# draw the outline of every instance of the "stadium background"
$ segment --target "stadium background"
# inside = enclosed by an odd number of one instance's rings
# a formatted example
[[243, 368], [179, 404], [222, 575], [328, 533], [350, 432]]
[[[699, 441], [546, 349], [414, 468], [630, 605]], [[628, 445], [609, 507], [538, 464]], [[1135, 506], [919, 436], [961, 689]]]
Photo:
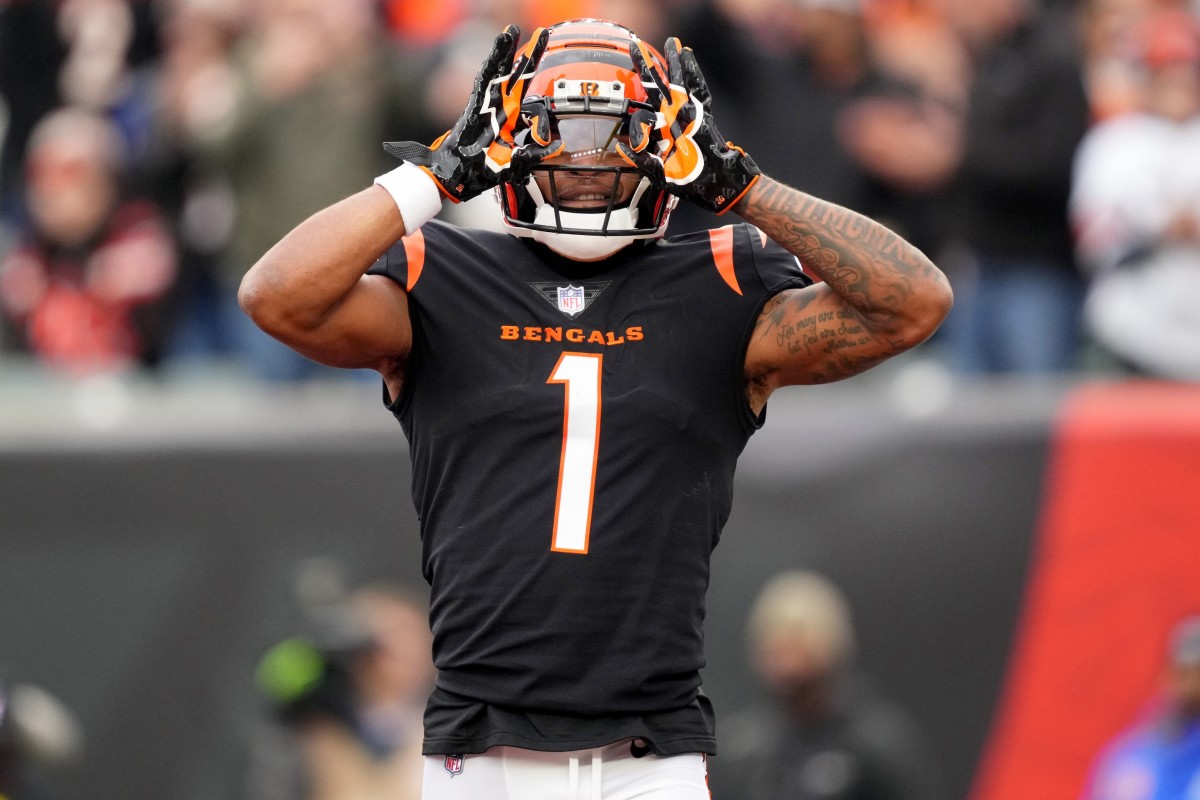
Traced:
[[[753, 699], [757, 690], [745, 664], [742, 623], [757, 586], [776, 569], [797, 565], [826, 571], [847, 589], [859, 622], [863, 666], [926, 727], [957, 796], [985, 800], [1073, 798], [1095, 749], [1138, 711], [1154, 689], [1162, 637], [1179, 614], [1200, 609], [1196, 531], [1200, 529], [1200, 389], [1156, 384], [920, 381], [921, 393], [909, 391], [916, 361], [835, 386], [789, 391], [772, 400], [768, 427], [751, 441], [740, 468], [734, 512], [716, 555], [709, 610], [707, 688], [721, 714]], [[252, 670], [262, 650], [298, 623], [287, 585], [297, 561], [313, 555], [337, 558], [358, 578], [393, 577], [419, 582], [419, 547], [404, 440], [371, 386], [342, 385], [291, 394], [209, 384], [169, 396], [150, 386], [124, 394], [8, 390], [0, 435], [0, 625], [8, 671], [35, 678], [77, 712], [86, 730], [86, 757], [61, 778], [64, 798], [216, 800], [237, 780], [240, 733], [262, 709]]]
[[[759, 584], [777, 569], [799, 566], [828, 572], [847, 590], [857, 616], [862, 666], [924, 726], [945, 766], [955, 800], [1076, 800], [1087, 764], [1105, 740], [1137, 715], [1155, 688], [1164, 632], [1180, 615], [1199, 610], [1200, 389], [1156, 384], [1091, 382], [1081, 373], [1056, 382], [958, 380], [936, 367], [927, 348], [845, 384], [784, 392], [772, 400], [768, 429], [753, 439], [740, 467], [734, 511], [716, 555], [709, 609], [707, 690], [723, 715], [756, 698], [756, 684], [745, 663], [743, 620]], [[290, 590], [296, 564], [313, 555], [337, 559], [356, 578], [419, 579], [416, 523], [408, 493], [407, 453], [397, 425], [381, 407], [376, 383], [284, 387], [226, 380], [227, 364], [203, 363], [196, 372], [95, 376], [77, 383], [55, 373], [31, 375], [7, 359], [0, 361], [0, 676], [43, 685], [79, 716], [86, 737], [83, 761], [57, 778], [61, 800], [228, 800], [238, 779], [243, 735], [264, 708], [253, 684], [254, 665], [266, 647], [302, 626]], [[388, 2], [390, 20], [409, 40], [435, 42], [467, 12], [468, 1]], [[48, 102], [57, 74], [25, 53], [32, 40], [0, 38], [0, 46], [39, 103]], [[574, 0], [521, 0], [533, 16], [566, 18]], [[132, 36], [128, 66], [146, 67], [139, 36]], [[623, 3], [629, 13], [689, 3]], [[797, 162], [754, 149], [763, 164]], [[471, 47], [466, 80], [474, 76], [479, 48]], [[1101, 91], [1096, 114], [1115, 113]], [[1047, 5], [1082, 8], [1092, 3], [1047, 0]], [[0, 0], [0, 11], [36, 4]], [[922, 5], [879, 0], [868, 7]], [[129, 0], [135, 12], [158, 3]], [[757, 33], [787, 33], [776, 23]], [[697, 48], [713, 59], [720, 48]]]

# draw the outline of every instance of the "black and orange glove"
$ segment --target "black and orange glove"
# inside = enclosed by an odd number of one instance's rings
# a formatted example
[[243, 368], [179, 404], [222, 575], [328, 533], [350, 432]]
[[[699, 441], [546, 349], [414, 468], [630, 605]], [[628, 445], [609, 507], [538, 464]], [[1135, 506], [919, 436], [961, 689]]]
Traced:
[[[386, 142], [383, 149], [398, 158], [420, 166], [433, 178], [444, 195], [454, 202], [470, 199], [502, 183], [524, 181], [532, 167], [562, 150], [562, 143], [551, 138], [549, 115], [522, 115], [522, 105], [528, 84], [546, 47], [549, 32], [540, 27], [518, 53], [520, 29], [510, 24], [496, 39], [475, 80], [473, 90], [465, 110], [452, 129], [428, 146], [415, 142]], [[517, 137], [532, 126], [532, 130], [518, 142]]]
[[638, 41], [631, 50], [632, 59], [656, 113], [642, 108], [630, 115], [629, 145], [619, 144], [619, 151], [624, 159], [649, 177], [661, 188], [719, 215], [733, 207], [762, 173], [754, 162], [741, 148], [725, 140], [713, 122], [711, 111], [711, 95], [692, 50], [681, 46], [678, 38], [667, 39], [664, 49], [667, 71], [665, 76], [643, 43]]

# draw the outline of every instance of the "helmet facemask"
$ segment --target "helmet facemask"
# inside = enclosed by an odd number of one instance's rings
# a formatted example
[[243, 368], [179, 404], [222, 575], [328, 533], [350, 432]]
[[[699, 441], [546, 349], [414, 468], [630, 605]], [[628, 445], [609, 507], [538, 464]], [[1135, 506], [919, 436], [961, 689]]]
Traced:
[[563, 142], [564, 152], [536, 167], [521, 185], [503, 184], [497, 189], [508, 231], [515, 236], [532, 238], [568, 258], [585, 261], [605, 259], [636, 240], [662, 237], [676, 199], [658, 188], [617, 153], [617, 141], [627, 140], [629, 116], [637, 107], [649, 108], [628, 54], [633, 35], [619, 25], [595, 21], [575, 21], [551, 28], [550, 44], [529, 90], [524, 114], [548, 114], [552, 137]]

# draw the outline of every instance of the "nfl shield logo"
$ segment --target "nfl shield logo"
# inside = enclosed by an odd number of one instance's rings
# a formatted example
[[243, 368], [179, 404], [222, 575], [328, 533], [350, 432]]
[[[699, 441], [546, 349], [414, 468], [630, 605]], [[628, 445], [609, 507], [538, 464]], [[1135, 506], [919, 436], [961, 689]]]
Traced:
[[574, 317], [583, 311], [585, 307], [585, 297], [583, 288], [568, 285], [567, 287], [557, 287], [557, 305], [559, 310], [571, 317]]
[[444, 766], [445, 770], [449, 773], [451, 777], [461, 774], [463, 770], [464, 758], [463, 754], [445, 755]]

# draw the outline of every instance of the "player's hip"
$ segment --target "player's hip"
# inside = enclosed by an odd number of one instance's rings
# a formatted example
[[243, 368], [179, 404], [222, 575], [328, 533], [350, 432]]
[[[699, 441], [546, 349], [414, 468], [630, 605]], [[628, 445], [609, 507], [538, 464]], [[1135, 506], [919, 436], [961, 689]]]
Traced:
[[422, 800], [478, 800], [481, 796], [494, 800], [623, 800], [636, 797], [640, 800], [708, 800], [706, 757], [699, 753], [660, 757], [642, 750], [637, 741], [624, 740], [604, 747], [560, 752], [545, 752], [505, 746], [494, 747], [475, 755], [428, 755], [425, 760]]

